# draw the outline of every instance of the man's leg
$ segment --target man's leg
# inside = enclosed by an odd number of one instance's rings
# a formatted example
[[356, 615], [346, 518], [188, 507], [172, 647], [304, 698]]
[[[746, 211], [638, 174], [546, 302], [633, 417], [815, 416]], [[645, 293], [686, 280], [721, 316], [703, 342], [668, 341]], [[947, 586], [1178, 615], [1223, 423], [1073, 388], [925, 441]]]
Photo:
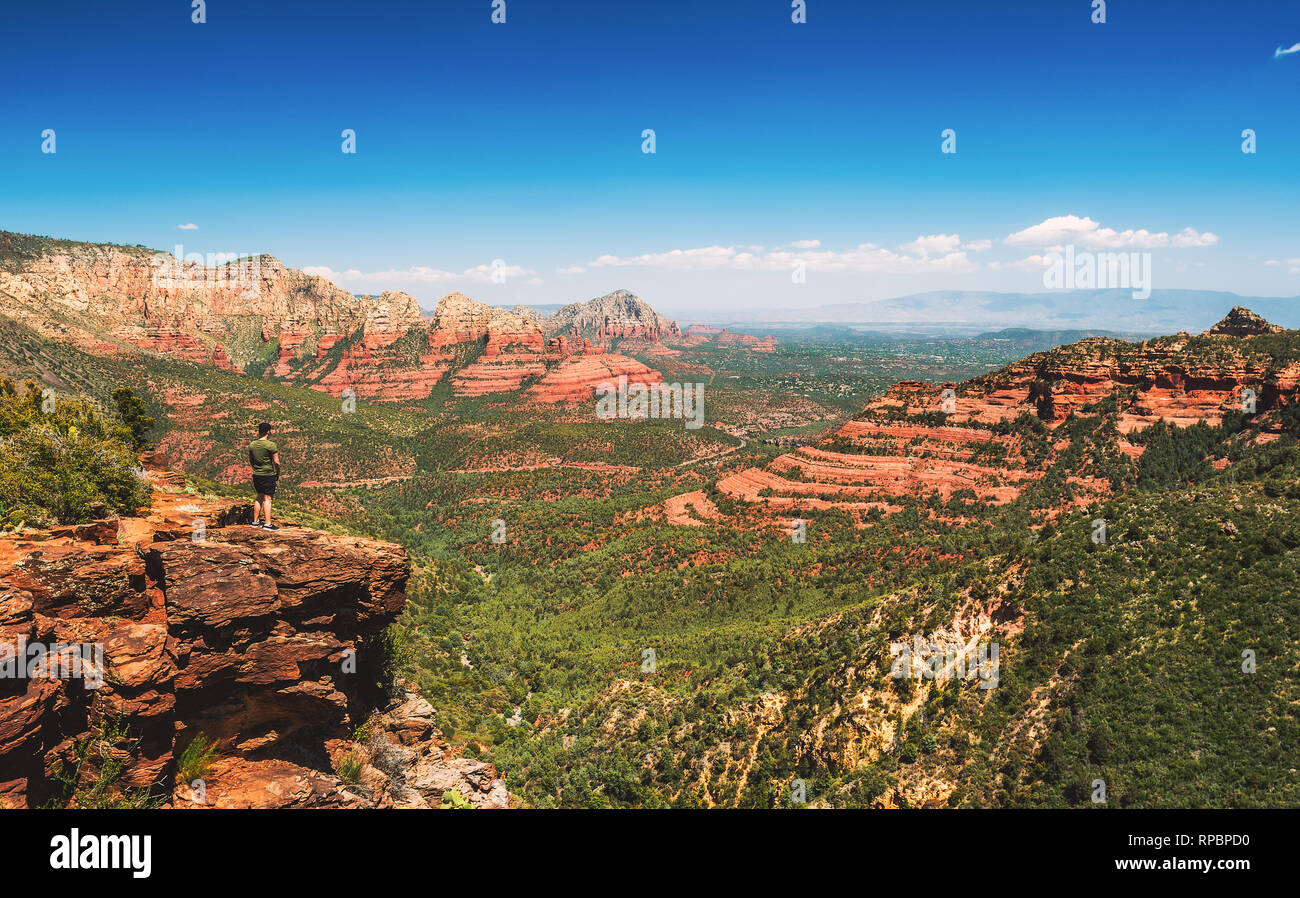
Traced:
[[272, 498], [269, 494], [262, 497], [264, 500], [264, 525], [268, 526], [272, 524], [272, 514], [271, 510], [272, 504]]
[[252, 524], [257, 525], [259, 522], [263, 497], [260, 492], [256, 494], [252, 516]]

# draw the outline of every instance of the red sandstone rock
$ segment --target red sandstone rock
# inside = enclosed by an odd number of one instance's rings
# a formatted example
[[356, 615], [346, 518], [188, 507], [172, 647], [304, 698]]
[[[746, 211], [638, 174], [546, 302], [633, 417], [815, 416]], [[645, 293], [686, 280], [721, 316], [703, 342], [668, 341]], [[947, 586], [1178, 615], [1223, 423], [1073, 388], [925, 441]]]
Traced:
[[[477, 808], [509, 807], [511, 799], [494, 767], [455, 755], [433, 726], [431, 706], [412, 692], [392, 702], [370, 694], [365, 681], [366, 636], [394, 621], [405, 605], [406, 558], [399, 546], [289, 526], [274, 534], [248, 528], [249, 505], [168, 491], [175, 477], [154, 472], [155, 500], [148, 517], [55, 528], [40, 534], [0, 538], [0, 641], [97, 643], [103, 646], [103, 684], [87, 690], [81, 680], [39, 678], [8, 680], [0, 698], [0, 807], [37, 806], [50, 797], [54, 764], [69, 762], [78, 743], [90, 739], [104, 721], [122, 721], [130, 738], [106, 749], [127, 763], [121, 786], [154, 789], [174, 807], [293, 808], [438, 807], [443, 790], [454, 789]], [[201, 784], [175, 782], [175, 756], [200, 732], [217, 742], [217, 759]], [[360, 783], [344, 783], [332, 768], [348, 754], [363, 763]], [[367, 715], [372, 734], [365, 744], [351, 741], [350, 735]], [[206, 539], [194, 543], [197, 522], [206, 524]]]
[[[537, 312], [520, 307], [507, 311], [478, 303], [456, 292], [443, 298], [429, 320], [422, 317], [417, 302], [405, 293], [387, 292], [377, 297], [358, 297], [318, 277], [290, 269], [268, 255], [210, 267], [135, 248], [47, 240], [43, 253], [20, 256], [20, 264], [0, 272], [0, 312], [48, 336], [93, 353], [115, 355], [146, 351], [232, 371], [266, 363], [264, 376], [306, 385], [339, 397], [351, 389], [358, 398], [382, 401], [421, 401], [450, 373], [454, 396], [471, 397], [519, 390], [533, 380], [549, 384], [535, 395], [546, 403], [583, 393], [588, 385], [584, 372], [595, 369], [557, 364], [569, 356], [602, 352], [606, 342], [623, 338], [650, 341], [681, 334], [676, 325], [624, 291], [566, 309], [560, 320], [550, 319], [557, 336], [548, 343]], [[615, 360], [614, 369], [644, 376], [651, 383], [649, 369]]]
[[597, 386], [603, 383], [616, 383], [621, 375], [627, 375], [629, 383], [650, 385], [662, 382], [662, 374], [631, 358], [616, 354], [607, 353], [571, 357], [560, 363], [538, 383], [529, 389], [528, 393], [536, 402], [547, 403], [582, 401], [594, 398]]
[[262, 344], [284, 337], [278, 364], [285, 362], [285, 354], [319, 334], [349, 334], [361, 329], [400, 334], [420, 320], [418, 304], [405, 293], [386, 293], [379, 297], [357, 297], [323, 279], [286, 267], [269, 255], [208, 267], [139, 248], [106, 246], [50, 240], [45, 254], [23, 257], [19, 266], [0, 272], [0, 311], [45, 335], [96, 353], [120, 352], [123, 347], [135, 347], [197, 363], [240, 370], [261, 353]]
[[[980, 501], [1002, 505], [1017, 499], [1069, 445], [1066, 439], [1055, 440], [1048, 458], [1030, 470], [1017, 435], [993, 429], [1027, 414], [1053, 429], [1084, 407], [1115, 395], [1120, 403], [1117, 425], [1121, 435], [1139, 431], [1161, 420], [1179, 428], [1201, 421], [1216, 425], [1228, 411], [1240, 411], [1247, 387], [1256, 391], [1256, 409], [1262, 413], [1299, 400], [1297, 364], [1274, 371], [1244, 350], [1236, 354], [1228, 343], [1201, 364], [1184, 361], [1200, 356], [1200, 349], [1185, 353], [1189, 337], [1154, 340], [1137, 346], [1097, 337], [1035, 355], [992, 374], [957, 385], [936, 386], [904, 381], [868, 405], [859, 419], [846, 423], [829, 439], [778, 457], [766, 466], [733, 473], [716, 484], [727, 495], [779, 509], [844, 508], [855, 512], [888, 505], [892, 500], [933, 494], [946, 501], [960, 490]], [[1081, 470], [1066, 476], [1075, 491], [1072, 504], [1085, 504], [1110, 492], [1110, 482]], [[1229, 316], [1231, 327], [1267, 334], [1272, 326], [1241, 313]], [[1130, 458], [1140, 458], [1142, 447], [1121, 439], [1117, 449]], [[943, 424], [933, 423], [933, 415], [942, 415]]]
[[1229, 312], [1226, 317], [1204, 333], [1208, 336], [1248, 337], [1262, 334], [1279, 333], [1283, 331], [1281, 327], [1274, 325], [1242, 306], [1235, 306]]
[[[275, 535], [246, 527], [249, 505], [161, 493], [151, 515], [125, 533], [127, 543], [109, 542], [94, 528], [62, 528], [41, 541], [26, 536], [0, 538], [0, 639], [6, 641], [99, 643], [107, 666], [100, 689], [86, 689], [84, 680], [34, 678], [6, 681], [19, 687], [0, 696], [0, 792], [10, 804], [39, 804], [49, 796], [51, 767], [101, 720], [121, 718], [139, 741], [125, 782], [143, 787], [169, 776], [171, 758], [198, 731], [221, 741], [221, 753], [234, 759], [289, 742], [308, 730], [340, 730], [366, 709], [363, 677], [343, 670], [345, 652], [364, 653], [362, 639], [393, 621], [405, 605], [406, 558], [397, 546], [289, 526]], [[205, 521], [206, 540], [194, 543], [195, 521]]]
[[752, 335], [732, 333], [727, 330], [701, 324], [693, 324], [686, 331], [682, 338], [671, 342], [678, 345], [695, 346], [711, 342], [719, 346], [748, 349], [752, 351], [767, 353], [776, 351], [778, 343], [775, 337], [769, 336], [760, 338]]
[[681, 332], [677, 324], [654, 311], [647, 303], [628, 291], [620, 290], [583, 303], [570, 304], [560, 309], [546, 323], [549, 332], [588, 337], [602, 343], [615, 340], [632, 339], [654, 342], [670, 337], [681, 337]]

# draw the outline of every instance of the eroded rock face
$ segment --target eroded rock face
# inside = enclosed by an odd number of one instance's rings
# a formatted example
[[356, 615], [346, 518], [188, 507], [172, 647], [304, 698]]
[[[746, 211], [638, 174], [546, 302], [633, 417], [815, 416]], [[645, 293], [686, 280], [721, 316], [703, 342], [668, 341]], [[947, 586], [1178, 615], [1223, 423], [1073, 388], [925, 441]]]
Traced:
[[535, 393], [544, 402], [591, 392], [598, 381], [576, 385], [574, 378], [599, 365], [563, 365], [570, 357], [603, 353], [616, 340], [657, 347], [661, 338], [681, 336], [678, 326], [625, 290], [562, 310], [559, 318], [545, 319], [523, 306], [506, 312], [453, 292], [440, 300], [431, 319], [422, 318], [418, 302], [401, 291], [358, 297], [317, 276], [289, 268], [268, 255], [209, 266], [176, 260], [169, 254], [138, 248], [50, 240], [0, 232], [0, 312], [42, 334], [101, 356], [145, 352], [306, 386], [340, 397], [351, 390], [357, 398], [379, 401], [419, 401], [450, 376], [453, 397], [471, 397], [514, 392], [544, 380], [559, 386]]
[[1243, 306], [1235, 306], [1229, 311], [1228, 315], [1214, 326], [1204, 333], [1208, 336], [1222, 336], [1245, 337], [1282, 332], [1283, 328], [1269, 322]]
[[694, 347], [710, 343], [722, 347], [747, 350], [760, 353], [774, 353], [778, 347], [778, 341], [773, 336], [759, 337], [747, 334], [741, 334], [703, 324], [694, 324], [689, 326], [680, 338], [668, 340], [670, 346]]
[[323, 745], [332, 769], [347, 770], [345, 762], [353, 762], [347, 779], [295, 760], [272, 758], [220, 760], [202, 788], [178, 782], [173, 795], [173, 807], [185, 809], [230, 808], [374, 808], [426, 809], [442, 807], [449, 792], [454, 792], [476, 809], [506, 809], [513, 800], [493, 765], [470, 758], [454, 757], [433, 723], [433, 707], [415, 693], [406, 692], [368, 719], [364, 740], [330, 739]]
[[713, 341], [720, 346], [740, 346], [756, 352], [768, 353], [776, 351], [777, 345], [776, 338], [769, 336], [761, 338], [745, 334], [737, 334], [729, 332], [724, 329], [721, 333], [717, 334]]
[[35, 243], [32, 238], [0, 233], [0, 251], [7, 251], [8, 263], [0, 269], [0, 311], [44, 334], [99, 354], [138, 348], [199, 363], [242, 370], [272, 341], [279, 340], [279, 365], [304, 345], [361, 331], [399, 336], [420, 320], [419, 305], [406, 293], [385, 293], [379, 297], [358, 297], [321, 278], [287, 267], [270, 255], [210, 266], [175, 260], [171, 255], [138, 248], [48, 240]]
[[[718, 489], [735, 498], [792, 514], [802, 510], [841, 508], [859, 517], [874, 510], [890, 513], [906, 498], [933, 494], [946, 503], [957, 494], [986, 504], [1003, 505], [1020, 498], [1070, 446], [1069, 439], [1056, 436], [1062, 423], [1102, 400], [1114, 399], [1119, 452], [1135, 460], [1146, 448], [1123, 438], [1162, 422], [1180, 428], [1203, 422], [1213, 426], [1251, 402], [1255, 413], [1265, 413], [1300, 400], [1300, 366], [1255, 350], [1251, 340], [1231, 336], [1228, 329], [1270, 334], [1272, 326], [1234, 308], [1213, 341], [1184, 334], [1136, 344], [1096, 337], [1038, 354], [961, 385], [900, 382], [826, 440], [785, 453], [763, 467], [739, 471], [719, 480]], [[1082, 467], [1065, 476], [1073, 498], [1064, 504], [1085, 505], [1110, 493], [1110, 481]], [[1038, 420], [1046, 431], [1046, 447], [1035, 453], [1018, 427], [1007, 426], [1024, 416]]]
[[[1061, 424], [1072, 412], [1122, 390], [1133, 394], [1126, 403], [1118, 425], [1123, 432], [1142, 430], [1161, 420], [1180, 427], [1203, 421], [1212, 425], [1220, 423], [1225, 413], [1241, 410], [1245, 390], [1253, 390], [1259, 410], [1275, 408], [1296, 391], [1300, 366], [1279, 367], [1247, 352], [1232, 353], [1233, 344], [1224, 344], [1224, 351], [1201, 358], [1190, 337], [1164, 338], [1133, 346], [1098, 337], [1085, 339], [1069, 347], [1070, 353], [1055, 351], [1036, 354], [996, 375], [971, 382], [978, 389], [992, 388], [1004, 402], [1031, 407], [1035, 415], [1052, 427]], [[973, 420], [983, 420], [985, 413], [976, 409]]]
[[436, 306], [433, 321], [434, 342], [440, 345], [474, 342], [485, 339], [498, 351], [507, 346], [516, 345], [530, 346], [539, 352], [543, 350], [545, 341], [535, 318], [493, 307], [473, 300], [456, 291], [443, 297]]
[[575, 402], [593, 399], [598, 386], [602, 384], [616, 384], [620, 376], [626, 376], [630, 384], [654, 385], [663, 381], [661, 373], [630, 357], [609, 353], [599, 353], [571, 357], [564, 360], [527, 391], [535, 401], [543, 403]]
[[627, 339], [656, 342], [668, 337], [681, 337], [681, 332], [677, 324], [658, 313], [640, 298], [625, 289], [585, 302], [564, 306], [546, 321], [548, 332], [575, 337], [587, 337], [599, 343]]
[[[330, 746], [342, 745], [386, 698], [376, 695], [367, 638], [393, 622], [404, 608], [408, 563], [400, 546], [290, 526], [274, 534], [248, 527], [252, 506], [159, 491], [149, 517], [110, 521], [0, 539], [0, 643], [100, 645], [98, 676], [57, 679], [42, 676], [0, 679], [0, 806], [39, 806], [56, 794], [56, 767], [75, 763], [75, 748], [111, 722], [129, 735], [110, 746], [127, 764], [119, 786], [171, 794], [177, 754], [200, 732], [217, 743], [218, 761], [202, 787], [211, 806], [360, 806], [378, 800], [341, 782], [330, 763]], [[439, 767], [451, 752], [410, 709], [397, 716], [418, 730], [411, 766]], [[496, 801], [503, 789], [494, 776], [479, 791]], [[478, 783], [486, 774], [472, 763]]]
[[546, 372], [548, 357], [546, 340], [535, 315], [529, 316], [490, 307], [453, 292], [441, 300], [435, 314], [434, 341], [442, 345], [478, 343], [483, 347], [482, 355], [454, 375], [452, 383], [454, 396], [471, 397], [519, 389], [525, 379], [541, 377]]
[[920, 416], [942, 410], [945, 387], [905, 381], [870, 403], [857, 420], [849, 421], [819, 445], [804, 445], [764, 466], [738, 472], [719, 481], [718, 488], [731, 496], [791, 513], [806, 510], [840, 508], [859, 516], [874, 509], [887, 514], [900, 509], [902, 500], [934, 492], [945, 502], [960, 491], [988, 504], [999, 505], [1014, 501], [1026, 486], [1042, 476], [1040, 470], [1030, 470], [1019, 438], [991, 431], [987, 425], [1016, 418], [1027, 406], [1028, 391], [1009, 393], [994, 391], [984, 396], [953, 395], [952, 411], [941, 424]]

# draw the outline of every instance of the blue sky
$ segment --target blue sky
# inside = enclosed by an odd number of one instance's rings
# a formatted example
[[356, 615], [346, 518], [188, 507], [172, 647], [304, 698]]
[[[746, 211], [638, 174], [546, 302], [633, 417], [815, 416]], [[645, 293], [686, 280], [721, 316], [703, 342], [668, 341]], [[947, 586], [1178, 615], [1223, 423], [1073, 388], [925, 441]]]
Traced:
[[[209, 0], [206, 24], [192, 24], [189, 0], [103, 7], [56, 1], [0, 13], [6, 47], [0, 145], [0, 229], [206, 253], [266, 252], [360, 292], [407, 288], [428, 307], [453, 288], [488, 302], [568, 302], [627, 287], [671, 315], [868, 300], [934, 289], [1042, 290], [1041, 254], [1057, 245], [1151, 251], [1155, 288], [1204, 288], [1276, 296], [1300, 295], [1300, 118], [1300, 53], [1274, 58], [1275, 47], [1300, 43], [1300, 6], [1275, 2], [1111, 2], [1105, 24], [1092, 24], [1090, 1], [873, 3], [807, 0], [807, 24], [793, 24], [789, 1], [678, 3], [506, 0], [506, 24], [492, 24], [492, 0], [362, 4]], [[1241, 153], [1241, 131], [1257, 132], [1258, 153]], [[956, 131], [957, 153], [940, 153], [941, 131]], [[340, 152], [345, 127], [357, 132], [357, 154]], [[57, 153], [41, 153], [41, 132], [56, 131]], [[641, 153], [645, 128], [656, 130], [656, 154]], [[505, 262], [505, 284], [489, 278], [493, 260]], [[806, 265], [806, 284], [790, 278], [795, 259]]]

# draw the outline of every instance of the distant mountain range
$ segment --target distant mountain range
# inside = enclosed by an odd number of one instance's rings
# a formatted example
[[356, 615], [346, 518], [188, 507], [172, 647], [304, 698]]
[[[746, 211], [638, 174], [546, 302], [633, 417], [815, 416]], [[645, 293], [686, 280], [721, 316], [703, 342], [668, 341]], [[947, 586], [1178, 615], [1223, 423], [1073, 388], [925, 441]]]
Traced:
[[742, 324], [792, 327], [834, 324], [883, 332], [900, 331], [977, 334], [1001, 328], [1022, 328], [1038, 330], [1098, 330], [1153, 335], [1203, 331], [1221, 318], [1226, 308], [1245, 305], [1286, 328], [1300, 328], [1300, 298], [1242, 296], [1226, 291], [1154, 290], [1146, 300], [1135, 300], [1130, 289], [1109, 289], [1024, 293], [1005, 293], [982, 291], [933, 291], [879, 301], [830, 304], [804, 308], [756, 309], [746, 315], [698, 319], [713, 324]]
[[[110, 340], [245, 371], [271, 340], [280, 338], [280, 351], [296, 336], [326, 337], [329, 344], [362, 328], [403, 333], [415, 323], [436, 318], [403, 292], [361, 297], [263, 255], [209, 269], [140, 247], [85, 243], [0, 232], [0, 311], [41, 328], [58, 321], [65, 339], [99, 345], [106, 329]], [[1300, 330], [1300, 298], [1242, 296], [1227, 291], [1153, 290], [1147, 299], [1135, 300], [1130, 289], [1020, 293], [950, 290], [919, 293], [885, 300], [749, 310], [723, 313], [695, 312], [692, 323], [738, 327], [751, 334], [866, 332], [961, 336], [976, 336], [1003, 329], [1142, 336], [1204, 331], [1232, 306], [1248, 306], [1283, 327]], [[682, 336], [677, 324], [629, 291], [619, 290], [584, 303], [511, 307], [510, 314], [531, 320], [549, 336], [584, 337], [598, 344], [624, 338], [658, 340]], [[229, 319], [258, 319], [256, 328], [231, 328]]]
[[451, 292], [426, 317], [413, 297], [399, 290], [361, 297], [265, 255], [210, 266], [142, 248], [62, 240], [0, 231], [0, 329], [10, 334], [0, 346], [0, 373], [31, 371], [41, 351], [33, 341], [34, 335], [94, 356], [131, 359], [164, 356], [342, 396], [398, 401], [427, 399], [444, 382], [456, 398], [527, 389], [529, 398], [543, 403], [588, 399], [597, 385], [626, 375], [638, 382], [659, 382], [661, 373], [612, 349], [617, 341], [632, 341], [643, 347], [667, 337], [681, 337], [679, 326], [624, 289], [585, 302], [566, 305], [545, 319], [532, 308], [499, 309]]

